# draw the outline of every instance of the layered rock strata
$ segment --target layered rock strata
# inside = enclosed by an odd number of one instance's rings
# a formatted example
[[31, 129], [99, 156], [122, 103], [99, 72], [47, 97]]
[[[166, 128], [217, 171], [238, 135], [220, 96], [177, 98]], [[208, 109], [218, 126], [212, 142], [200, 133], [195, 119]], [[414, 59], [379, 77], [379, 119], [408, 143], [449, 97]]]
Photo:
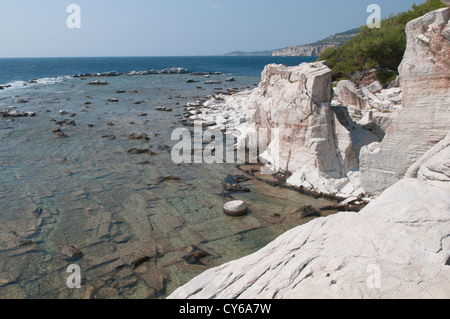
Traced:
[[272, 64], [265, 67], [259, 87], [251, 91], [220, 98], [222, 103], [215, 99], [206, 102], [199, 108], [192, 106], [186, 108], [191, 114], [188, 119], [202, 123], [213, 123], [209, 129], [233, 130], [238, 138], [237, 147], [242, 148], [249, 146], [251, 142], [250, 135], [254, 133], [266, 132], [266, 136], [257, 136], [266, 141], [265, 146], [259, 149], [260, 159], [269, 165], [272, 172], [285, 171], [292, 175], [287, 182], [292, 185], [321, 193], [336, 195], [340, 197], [361, 196], [364, 192], [359, 183], [359, 153], [363, 146], [380, 140], [376, 135], [351, 119], [346, 107], [332, 105], [331, 71], [323, 62], [305, 63], [294, 67]]
[[[243, 298], [393, 298], [450, 298], [450, 179], [449, 76], [447, 31], [450, 12], [448, 8], [429, 13], [407, 25], [408, 47], [401, 69], [402, 83], [404, 90], [404, 108], [390, 126], [383, 142], [368, 145], [362, 155], [366, 188], [385, 191], [359, 213], [340, 213], [329, 217], [316, 219], [309, 223], [293, 229], [254, 254], [209, 270], [172, 293], [168, 298], [218, 298], [222, 299]], [[347, 117], [340, 114], [341, 121]]]
[[361, 179], [364, 189], [371, 194], [378, 194], [404, 177], [408, 168], [427, 151], [445, 137], [450, 129], [450, 40], [445, 37], [445, 33], [449, 28], [450, 8], [445, 8], [430, 13], [409, 23], [406, 28], [408, 44], [400, 69], [401, 83], [403, 90], [403, 108], [388, 129], [386, 135], [381, 144], [372, 145], [363, 149], [361, 153]]
[[318, 219], [287, 232], [261, 250], [251, 255], [209, 270], [175, 291], [169, 298], [216, 298], [221, 299], [244, 298], [270, 299], [327, 298], [441, 298], [445, 299], [450, 297], [450, 214], [450, 183], [409, 178], [402, 180], [387, 190], [377, 199], [359, 213], [341, 213], [325, 218]]
[[321, 45], [303, 45], [285, 48], [277, 50], [276, 50], [271, 54], [274, 56], [303, 56], [316, 57], [320, 55], [326, 48], [337, 46], [334, 44], [323, 44]]
[[278, 136], [273, 140], [269, 139], [270, 143], [266, 151], [261, 155], [262, 159], [270, 163], [275, 171], [284, 171], [293, 173], [287, 182], [292, 185], [302, 187], [322, 193], [334, 194], [346, 197], [350, 195], [360, 196], [364, 192], [357, 186], [357, 178], [351, 178], [357, 173], [359, 165], [359, 151], [363, 145], [379, 140], [375, 135], [353, 122], [345, 108], [331, 106], [330, 102], [332, 98], [331, 79], [331, 71], [321, 62], [309, 64], [303, 64], [297, 67], [286, 67], [274, 65], [267, 66], [263, 72], [258, 101], [253, 119], [257, 130], [262, 128], [271, 131], [278, 128]]

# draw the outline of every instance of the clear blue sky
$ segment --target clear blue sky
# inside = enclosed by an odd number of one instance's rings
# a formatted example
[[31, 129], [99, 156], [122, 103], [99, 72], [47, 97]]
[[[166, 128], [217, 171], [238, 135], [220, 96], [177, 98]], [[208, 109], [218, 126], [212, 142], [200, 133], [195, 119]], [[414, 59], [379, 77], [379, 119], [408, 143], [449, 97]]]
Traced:
[[[244, 0], [60, 0], [21, 0], [7, 1], [3, 0], [0, 4], [0, 28], [1, 32], [0, 57], [131, 56], [163, 56], [208, 55], [221, 54], [239, 50], [248, 51], [277, 49], [288, 46], [313, 42], [335, 33], [345, 31], [365, 24], [369, 15], [366, 11], [367, 6], [372, 3], [380, 5], [383, 17], [409, 9], [413, 3], [422, 3], [426, 0]], [[81, 6], [81, 29], [68, 29], [65, 21], [69, 15], [66, 11], [67, 6], [72, 3]]]

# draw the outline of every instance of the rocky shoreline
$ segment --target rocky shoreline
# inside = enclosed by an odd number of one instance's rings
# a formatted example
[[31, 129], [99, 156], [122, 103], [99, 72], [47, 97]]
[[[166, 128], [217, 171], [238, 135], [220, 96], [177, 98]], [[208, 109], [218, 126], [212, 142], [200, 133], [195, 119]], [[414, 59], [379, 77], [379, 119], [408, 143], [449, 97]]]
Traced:
[[[271, 64], [265, 67], [259, 87], [247, 90], [217, 85], [234, 82], [233, 78], [208, 78], [220, 73], [194, 72], [181, 68], [120, 73], [116, 71], [78, 75], [63, 89], [72, 90], [71, 101], [63, 94], [51, 92], [41, 101], [33, 101], [33, 95], [16, 96], [11, 104], [39, 106], [37, 113], [10, 108], [0, 111], [7, 133], [4, 142], [13, 144], [19, 138], [15, 152], [3, 148], [2, 170], [12, 174], [3, 186], [6, 220], [0, 228], [1, 248], [0, 296], [51, 296], [68, 297], [70, 293], [54, 274], [65, 270], [67, 261], [79, 261], [83, 267], [83, 291], [75, 292], [77, 298], [161, 297], [176, 286], [170, 298], [449, 298], [450, 266], [450, 94], [448, 89], [450, 44], [449, 8], [431, 13], [408, 24], [408, 46], [397, 83], [385, 89], [377, 82], [361, 87], [347, 80], [332, 84], [330, 70], [322, 61], [291, 67]], [[206, 130], [217, 130], [233, 135], [236, 149], [246, 150], [253, 130], [280, 130], [269, 137], [256, 166], [246, 164], [230, 168], [231, 172], [213, 172], [210, 176], [194, 165], [171, 165], [167, 129], [180, 123], [189, 126], [198, 124]], [[120, 81], [97, 79], [88, 83], [86, 78], [148, 75], [153, 74], [182, 74], [202, 77], [211, 94], [187, 97], [172, 89], [162, 102], [144, 101], [145, 80], [138, 88], [135, 81], [124, 88]], [[274, 234], [264, 228], [271, 226], [288, 231], [252, 255], [221, 264], [222, 259], [234, 244], [242, 251], [247, 245], [261, 247], [261, 242]], [[176, 284], [184, 280], [168, 276], [168, 268], [176, 268], [175, 273], [192, 274], [209, 269], [182, 287]], [[27, 147], [25, 169], [10, 170], [8, 166], [19, 161], [24, 152], [20, 145]], [[181, 82], [187, 92], [197, 85], [199, 78], [185, 78]], [[17, 179], [21, 182], [20, 196], [14, 196], [14, 189], [8, 189]], [[163, 124], [157, 129], [150, 126], [150, 114]], [[50, 144], [55, 148], [43, 156], [40, 151]], [[77, 86], [90, 91], [76, 97]], [[81, 154], [90, 160], [82, 164], [76, 159]], [[24, 219], [18, 224], [16, 213], [19, 209]], [[21, 130], [10, 133], [12, 122]], [[209, 182], [212, 176], [228, 177]], [[262, 168], [275, 174], [261, 175]], [[250, 240], [251, 232], [261, 232]], [[21, 125], [30, 120], [35, 126]], [[53, 200], [59, 207], [50, 207]]]
[[[379, 138], [356, 122], [350, 117], [349, 108], [344, 108], [340, 102], [335, 100], [331, 104], [331, 76], [328, 68], [321, 63], [313, 63], [289, 68], [279, 65], [270, 65], [264, 70], [260, 86], [252, 90], [231, 94], [220, 93], [205, 100], [201, 100], [185, 105], [185, 118], [179, 121], [191, 125], [198, 124], [212, 130], [220, 130], [234, 135], [237, 140], [236, 148], [243, 148], [247, 146], [249, 132], [261, 128], [271, 129], [275, 127], [284, 130], [280, 143], [284, 143], [279, 150], [279, 162], [271, 162], [271, 169], [275, 172], [283, 171], [288, 176], [287, 183], [312, 194], [328, 196], [335, 199], [346, 200], [351, 197], [357, 200], [369, 201], [360, 186], [359, 177], [357, 155], [363, 143], [379, 142]], [[337, 141], [323, 147], [336, 150], [335, 154], [327, 154], [318, 149], [316, 153], [310, 153], [312, 144], [317, 142], [316, 133], [307, 131], [311, 124], [305, 124], [303, 133], [296, 132], [301, 136], [310, 135], [311, 142], [302, 142], [298, 144], [288, 144], [293, 129], [298, 130], [297, 126], [290, 124], [293, 116], [297, 116], [298, 108], [303, 109], [306, 115], [307, 110], [314, 101], [309, 97], [310, 93], [317, 99], [322, 101], [317, 112], [324, 119], [319, 120], [325, 133], [323, 137], [328, 141], [332, 139]], [[314, 84], [320, 73], [326, 77], [326, 83], [304, 90], [301, 104], [296, 104], [299, 82], [291, 79], [308, 73], [308, 68], [313, 68], [314, 72], [308, 82]], [[273, 155], [269, 144], [267, 150], [260, 156], [269, 162]], [[280, 116], [273, 125], [263, 118], [268, 114]], [[305, 121], [314, 121], [318, 119], [311, 114], [298, 119], [299, 124]], [[271, 85], [271, 81], [282, 73], [281, 78], [289, 80]], [[266, 90], [273, 90], [276, 85], [282, 89], [272, 94], [268, 94]], [[317, 161], [329, 162], [326, 167], [319, 168]], [[346, 158], [347, 162], [342, 165], [338, 161], [338, 157]], [[322, 98], [318, 97], [320, 91], [325, 91], [328, 96]], [[273, 104], [278, 105], [279, 110], [271, 110]], [[346, 145], [346, 149], [339, 150], [338, 145]], [[298, 160], [289, 163], [288, 156]], [[292, 97], [282, 101], [289, 93]], [[362, 114], [362, 110], [351, 114]], [[343, 133], [335, 131], [337, 126]], [[264, 126], [256, 124], [265, 122]], [[357, 143], [352, 142], [355, 140], [362, 141]], [[343, 169], [344, 164], [349, 167]], [[330, 131], [333, 136], [329, 138]], [[342, 174], [342, 169], [347, 170]], [[367, 127], [370, 123], [364, 123]], [[328, 89], [323, 90], [327, 85]], [[296, 170], [301, 167], [301, 171]], [[289, 169], [285, 170], [288, 165]]]
[[[233, 82], [226, 76], [195, 77], [190, 74], [179, 76], [158, 76], [154, 85], [149, 87], [147, 78], [122, 76], [118, 78], [70, 78], [45, 88], [31, 86], [18, 95], [3, 97], [2, 104], [17, 106], [0, 111], [2, 137], [2, 194], [4, 202], [0, 237], [6, 238], [0, 250], [0, 278], [13, 278], [0, 283], [0, 297], [102, 298], [162, 298], [204, 270], [243, 256], [255, 251], [286, 230], [315, 218], [336, 213], [337, 202], [326, 197], [315, 196], [284, 185], [283, 176], [260, 175], [261, 167], [245, 164], [241, 166], [174, 164], [171, 159], [171, 131], [180, 127], [179, 120], [188, 107], [183, 106], [194, 100], [208, 101], [213, 96], [231, 96], [252, 85], [255, 78], [236, 76]], [[67, 290], [54, 269], [62, 270], [69, 263], [77, 263], [83, 271], [83, 290]], [[234, 200], [244, 201], [248, 209], [244, 217], [228, 216], [222, 210], [223, 205]], [[202, 85], [209, 80], [222, 81], [221, 85]], [[16, 223], [19, 212], [26, 222]], [[28, 278], [35, 278], [37, 267], [42, 271], [35, 281]], [[17, 182], [22, 187], [17, 192]], [[10, 169], [13, 162], [17, 169]]]
[[[450, 264], [450, 166], [449, 157], [450, 113], [449, 66], [450, 46], [450, 7], [431, 12], [407, 24], [408, 44], [400, 70], [399, 86], [383, 90], [376, 82], [367, 87], [359, 87], [349, 82], [338, 83], [333, 95], [329, 69], [321, 62], [293, 67], [270, 65], [265, 68], [259, 88], [235, 96], [215, 98], [200, 106], [201, 114], [191, 114], [189, 120], [214, 121], [219, 129], [234, 127], [243, 142], [250, 127], [283, 128], [275, 145], [270, 143], [263, 155], [274, 170], [291, 174], [288, 183], [324, 193], [344, 195], [349, 199], [366, 199], [371, 203], [358, 213], [344, 212], [325, 218], [320, 218], [291, 230], [254, 254], [209, 270], [175, 291], [169, 298], [217, 298], [221, 299], [250, 298], [450, 298]], [[274, 150], [278, 147], [281, 151], [277, 158]], [[222, 116], [227, 111], [227, 120]]]
[[[81, 79], [92, 78], [105, 77], [134, 76], [161, 75], [178, 75], [189, 74], [193, 76], [203, 76], [207, 78], [211, 76], [223, 75], [223, 73], [219, 71], [211, 72], [202, 72], [198, 71], [192, 72], [185, 68], [181, 67], [172, 67], [159, 70], [155, 69], [146, 70], [140, 71], [121, 72], [115, 71], [111, 71], [100, 73], [89, 73], [77, 74], [66, 76], [72, 78], [77, 78]], [[24, 82], [23, 81], [23, 86], [28, 86], [31, 84], [39, 84], [39, 80], [44, 80], [49, 78], [43, 79], [34, 79]], [[108, 82], [101, 80], [97, 80], [90, 83], [92, 85], [108, 85]], [[0, 86], [0, 90], [4, 90], [16, 87], [11, 84], [4, 84]], [[60, 76], [57, 76], [51, 79], [53, 80], [62, 79], [65, 77]], [[191, 78], [189, 83], [194, 83], [199, 81]], [[232, 77], [225, 79], [225, 81], [233, 81]]]
[[115, 77], [124, 75], [129, 76], [137, 76], [152, 75], [165, 74], [163, 75], [172, 74], [190, 74], [194, 76], [205, 76], [222, 75], [222, 72], [218, 71], [214, 72], [200, 72], [198, 71], [194, 72], [190, 72], [188, 69], [180, 67], [174, 67], [170, 68], [166, 68], [161, 70], [153, 69], [141, 71], [131, 71], [126, 73], [114, 71], [110, 71], [101, 73], [89, 73], [73, 75], [71, 77], [77, 78], [98, 77]]

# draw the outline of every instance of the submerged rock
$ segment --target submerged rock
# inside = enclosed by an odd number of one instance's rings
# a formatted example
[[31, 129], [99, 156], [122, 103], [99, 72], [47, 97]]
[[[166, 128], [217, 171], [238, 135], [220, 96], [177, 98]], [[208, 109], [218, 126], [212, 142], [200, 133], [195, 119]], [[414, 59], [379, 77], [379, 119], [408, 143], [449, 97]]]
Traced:
[[102, 136], [102, 138], [110, 140], [115, 140], [116, 139], [115, 135], [111, 135], [113, 134], [109, 135], [106, 135]]
[[183, 260], [187, 263], [193, 265], [204, 265], [203, 261], [202, 263], [201, 260], [202, 259], [212, 255], [209, 254], [209, 253], [195, 246], [192, 247], [192, 252], [191, 252], [183, 257]]
[[88, 286], [85, 291], [82, 298], [83, 300], [87, 300], [94, 299], [95, 288], [92, 286]]
[[64, 138], [68, 137], [68, 135], [64, 133], [61, 129], [57, 128], [59, 129], [55, 129], [54, 128], [53, 133], [57, 134], [58, 137]]
[[320, 211], [316, 210], [315, 208], [310, 205], [309, 206], [305, 206], [300, 208], [298, 211], [301, 212], [303, 218], [312, 217], [320, 217], [321, 215]]
[[134, 269], [135, 269], [141, 265], [151, 259], [150, 258], [149, 256], [141, 256], [143, 257], [139, 257], [129, 263], [130, 266]]
[[136, 155], [145, 154], [151, 155], [155, 155], [157, 154], [149, 149], [144, 149], [132, 148], [128, 150], [127, 153]]
[[249, 192], [251, 191], [250, 188], [241, 186], [237, 183], [234, 184], [224, 183], [224, 189], [228, 191], [235, 192]]
[[165, 107], [156, 107], [155, 110], [160, 111], [171, 112], [172, 110], [171, 108]]
[[132, 133], [128, 135], [128, 138], [134, 140], [141, 140], [146, 141], [150, 140], [150, 139], [147, 134], [143, 133]]
[[63, 126], [61, 125], [76, 126], [76, 124], [75, 120], [72, 120], [67, 119], [60, 121], [56, 121], [55, 124], [58, 125]]
[[3, 287], [11, 284], [15, 282], [14, 278], [9, 274], [7, 273], [0, 273], [0, 287]]
[[93, 81], [88, 83], [88, 85], [103, 86], [109, 85], [108, 84], [108, 82], [100, 80], [96, 80], [98, 81]]
[[78, 258], [82, 256], [82, 251], [71, 245], [70, 245], [65, 244], [58, 247], [58, 251], [60, 255], [63, 259], [69, 260], [73, 260]]
[[160, 178], [159, 180], [162, 181], [179, 181], [182, 179], [180, 178], [175, 176], [171, 176], [172, 175], [168, 176], [165, 176]]

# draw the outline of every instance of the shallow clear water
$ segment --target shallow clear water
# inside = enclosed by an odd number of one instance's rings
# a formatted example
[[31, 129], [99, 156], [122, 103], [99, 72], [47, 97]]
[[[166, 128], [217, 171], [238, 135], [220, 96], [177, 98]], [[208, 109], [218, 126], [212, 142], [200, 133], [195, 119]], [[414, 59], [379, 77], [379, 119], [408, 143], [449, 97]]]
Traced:
[[[91, 86], [86, 83], [94, 79], [65, 79], [58, 83], [45, 85], [37, 84], [13, 91], [0, 91], [0, 109], [11, 106], [36, 112], [37, 116], [12, 120], [0, 119], [0, 297], [39, 298], [80, 298], [92, 286], [95, 298], [162, 298], [206, 269], [253, 253], [287, 230], [309, 220], [294, 212], [296, 208], [306, 205], [319, 207], [331, 204], [327, 200], [310, 198], [288, 189], [272, 186], [254, 177], [271, 178], [263, 176], [246, 174], [251, 179], [241, 184], [250, 188], [252, 192], [230, 194], [231, 198], [244, 199], [252, 210], [249, 215], [239, 218], [227, 217], [222, 210], [223, 204], [231, 199], [224, 196], [222, 183], [234, 175], [245, 175], [246, 168], [232, 165], [174, 164], [164, 145], [172, 146], [177, 142], [169, 140], [172, 131], [179, 126], [185, 104], [212, 93], [216, 87], [245, 89], [259, 82], [259, 77], [236, 76], [236, 82], [210, 86], [201, 83], [187, 84], [188, 75], [154, 75], [145, 76], [102, 78], [110, 83], [106, 86]], [[80, 265], [83, 280], [81, 289], [69, 289], [66, 284], [68, 264]], [[65, 243], [73, 245], [83, 252], [83, 257], [73, 262], [62, 259], [58, 253], [58, 246]], [[194, 245], [209, 255], [200, 259], [201, 264], [189, 264], [182, 258], [192, 251]], [[129, 140], [128, 133], [146, 133], [151, 139], [147, 142]], [[150, 148], [156, 155], [126, 153], [130, 148]], [[75, 119], [76, 126], [55, 124], [64, 119]], [[180, 181], [160, 181], [160, 176], [177, 176]], [[173, 108], [172, 112], [155, 111], [159, 105]], [[52, 131], [60, 129], [69, 137], [61, 138]], [[224, 80], [224, 76], [213, 76], [207, 80]], [[66, 110], [70, 115], [60, 115], [59, 110]], [[119, 98], [117, 103], [107, 102], [111, 98]], [[135, 268], [129, 266], [138, 260], [140, 264]], [[114, 134], [115, 139], [102, 138]], [[17, 103], [22, 98], [29, 103]], [[121, 95], [116, 90], [126, 90]]]

